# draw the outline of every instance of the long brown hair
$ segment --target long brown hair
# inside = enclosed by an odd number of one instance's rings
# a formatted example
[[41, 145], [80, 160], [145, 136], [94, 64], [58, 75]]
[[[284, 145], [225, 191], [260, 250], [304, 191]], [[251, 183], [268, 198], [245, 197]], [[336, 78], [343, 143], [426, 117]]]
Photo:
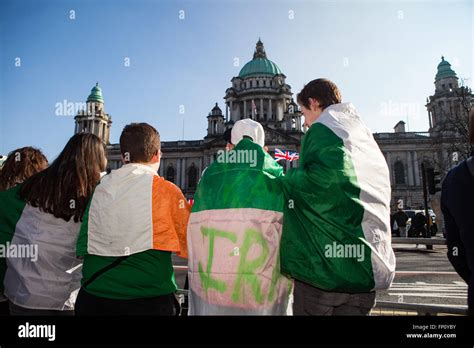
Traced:
[[75, 222], [82, 220], [88, 201], [94, 189], [100, 178], [100, 172], [104, 171], [107, 163], [104, 145], [98, 136], [88, 133], [79, 133], [70, 138], [64, 149], [48, 168], [26, 180], [19, 191], [20, 196], [33, 206], [64, 220], [69, 221], [72, 216]]
[[0, 191], [3, 191], [23, 182], [30, 177], [46, 168], [48, 165], [48, 161], [44, 154], [38, 149], [31, 147], [21, 147], [10, 152], [0, 172]]

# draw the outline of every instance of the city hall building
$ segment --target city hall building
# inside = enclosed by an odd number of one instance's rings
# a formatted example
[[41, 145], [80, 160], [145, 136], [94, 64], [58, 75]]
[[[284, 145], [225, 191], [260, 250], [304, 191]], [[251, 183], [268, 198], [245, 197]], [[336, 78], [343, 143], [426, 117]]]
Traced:
[[[265, 142], [272, 157], [276, 148], [299, 152], [304, 129], [301, 112], [294, 100], [291, 88], [286, 82], [286, 77], [277, 64], [268, 58], [263, 43], [259, 40], [256, 45], [252, 60], [245, 64], [237, 76], [232, 78], [230, 87], [225, 91], [223, 109], [216, 102], [207, 116], [208, 126], [205, 139], [162, 142], [163, 156], [158, 174], [180, 187], [187, 198], [192, 198], [203, 169], [215, 160], [217, 152], [226, 146], [222, 136], [225, 130], [229, 128], [238, 120], [245, 118], [251, 118], [261, 123], [265, 131]], [[467, 123], [468, 115], [464, 104], [473, 102], [474, 96], [468, 88], [459, 85], [457, 76], [443, 56], [436, 70], [434, 95], [428, 97], [426, 105], [429, 121], [429, 130], [421, 132], [407, 132], [403, 121], [398, 122], [392, 133], [375, 133], [374, 137], [385, 157], [390, 170], [390, 177], [392, 188], [392, 204], [402, 198], [405, 207], [419, 208], [423, 203], [421, 163], [441, 171], [442, 177], [456, 162], [456, 149], [453, 144], [464, 144], [466, 140], [455, 124], [461, 122]], [[88, 108], [75, 117], [75, 132], [90, 132], [100, 136], [107, 145], [109, 167], [114, 170], [122, 165], [119, 144], [109, 144], [109, 136], [112, 119], [105, 111], [101, 88], [96, 85], [87, 99]], [[292, 162], [285, 161], [281, 162], [285, 169], [299, 165], [297, 160]], [[437, 206], [439, 199], [433, 196], [430, 201], [435, 211], [439, 211]]]

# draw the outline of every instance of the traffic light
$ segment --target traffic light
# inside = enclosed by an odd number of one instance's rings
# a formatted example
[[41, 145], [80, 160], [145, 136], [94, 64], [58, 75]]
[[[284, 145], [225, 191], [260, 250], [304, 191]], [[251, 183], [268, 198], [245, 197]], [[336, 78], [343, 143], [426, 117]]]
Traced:
[[441, 181], [440, 178], [440, 173], [432, 168], [427, 168], [426, 170], [426, 174], [428, 189], [429, 194], [433, 195], [437, 193], [435, 192], [441, 191], [441, 189], [439, 185]]

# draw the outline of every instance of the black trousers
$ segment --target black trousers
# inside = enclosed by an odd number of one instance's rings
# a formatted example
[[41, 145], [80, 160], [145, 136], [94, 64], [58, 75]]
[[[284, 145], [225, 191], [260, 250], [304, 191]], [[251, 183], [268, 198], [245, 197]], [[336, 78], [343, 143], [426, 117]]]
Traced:
[[75, 305], [75, 312], [76, 316], [122, 316], [131, 315], [138, 316], [142, 315], [147, 316], [173, 316], [179, 314], [179, 304], [174, 294], [170, 294], [151, 298], [127, 299], [128, 300], [111, 299], [94, 296], [81, 288], [77, 297]]
[[9, 308], [9, 301], [7, 300], [5, 301], [1, 301], [0, 304], [0, 316], [6, 316], [10, 315]]
[[356, 316], [369, 315], [371, 310], [375, 305], [376, 294], [375, 291], [364, 293], [347, 293], [331, 292], [320, 289], [303, 282], [295, 280], [294, 287], [294, 294], [293, 315], [298, 316], [310, 315], [317, 316]]

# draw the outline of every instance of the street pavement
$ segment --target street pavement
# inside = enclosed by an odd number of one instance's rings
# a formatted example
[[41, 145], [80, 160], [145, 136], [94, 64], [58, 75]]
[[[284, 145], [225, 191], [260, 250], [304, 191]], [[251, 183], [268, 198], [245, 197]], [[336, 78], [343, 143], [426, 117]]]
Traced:
[[397, 261], [396, 274], [394, 281], [390, 289], [383, 291], [378, 291], [377, 296], [377, 300], [382, 301], [455, 306], [466, 305], [467, 299], [467, 285], [457, 274], [446, 257], [447, 247], [443, 245], [434, 245], [432, 250], [426, 250], [425, 245], [403, 245], [399, 244], [394, 246], [395, 253]]
[[[466, 305], [467, 297], [467, 284], [457, 275], [446, 256], [446, 246], [442, 245], [434, 245], [432, 250], [427, 250], [425, 245], [416, 246], [412, 245], [395, 244], [394, 247], [397, 263], [395, 279], [390, 289], [377, 292], [377, 301], [384, 301], [425, 304], [457, 306], [462, 305]], [[178, 269], [175, 271], [178, 287], [182, 289], [184, 286], [186, 272]], [[186, 266], [187, 261], [173, 255], [173, 262], [175, 266]]]

